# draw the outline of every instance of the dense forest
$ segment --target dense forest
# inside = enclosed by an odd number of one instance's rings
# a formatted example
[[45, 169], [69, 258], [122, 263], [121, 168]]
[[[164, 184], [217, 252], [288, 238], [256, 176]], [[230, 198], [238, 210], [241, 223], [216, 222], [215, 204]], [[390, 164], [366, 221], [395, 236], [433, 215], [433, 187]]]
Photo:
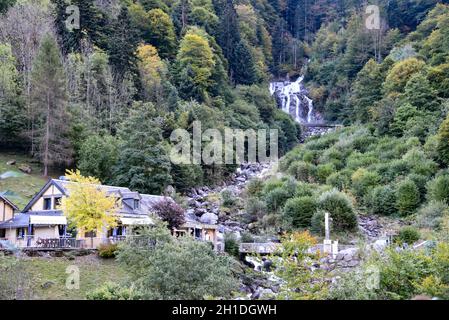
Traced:
[[[279, 172], [266, 179], [249, 179], [242, 195], [221, 194], [220, 207], [226, 217], [235, 212], [247, 232], [237, 239], [225, 234], [227, 256], [221, 262], [207, 247], [181, 241], [182, 255], [177, 255], [178, 244], [167, 239], [161, 251], [138, 250], [131, 245], [117, 256], [130, 271], [144, 260], [161, 262], [150, 266], [148, 283], [140, 278], [144, 271], [133, 274], [144, 289], [136, 298], [175, 298], [198, 299], [208, 296], [231, 297], [235, 287], [231, 255], [238, 256], [238, 241], [270, 238], [283, 234], [293, 235], [282, 239], [282, 261], [275, 272], [286, 284], [275, 297], [291, 299], [407, 299], [419, 294], [448, 299], [449, 295], [449, 169], [449, 1], [434, 0], [268, 0], [0, 0], [0, 148], [28, 153], [42, 164], [44, 177], [54, 168], [77, 168], [85, 175], [98, 177], [102, 183], [126, 187], [142, 193], [161, 194], [170, 184], [182, 193], [195, 186], [219, 184], [236, 170], [237, 165], [175, 164], [170, 162], [171, 133], [178, 128], [192, 132], [194, 121], [201, 121], [203, 129], [279, 129]], [[397, 246], [412, 245], [421, 239], [434, 243], [429, 251], [388, 250], [358, 259], [360, 269], [343, 275], [338, 283], [322, 269], [303, 267], [308, 263], [321, 263], [320, 257], [310, 256], [307, 250], [323, 237], [325, 212], [330, 213], [332, 236], [347, 245], [362, 241], [360, 222], [368, 216], [383, 222], [395, 232]], [[268, 90], [270, 80], [292, 80], [301, 75], [317, 110], [327, 123], [344, 125], [340, 130], [303, 139], [305, 128], [280, 109]], [[205, 277], [214, 271], [218, 276], [196, 293], [189, 286], [178, 292], [178, 283], [188, 283], [190, 275], [178, 271], [188, 269]], [[118, 287], [102, 288], [90, 298], [103, 298], [116, 290], [121, 293], [111, 298], [135, 298], [131, 289]], [[364, 272], [373, 266], [379, 271], [380, 283], [376, 290], [367, 290]], [[374, 4], [379, 8], [379, 27], [367, 29], [367, 6]], [[165, 292], [157, 292], [166, 267], [169, 277], [181, 279]], [[157, 237], [170, 239], [165, 226], [148, 232]]]
[[[204, 129], [229, 127], [245, 129], [270, 128], [279, 130], [281, 156], [299, 142], [301, 128], [278, 109], [266, 89], [269, 79], [293, 77], [304, 71], [313, 98], [327, 120], [346, 123], [374, 121], [380, 126], [387, 126], [397, 103], [403, 105], [400, 114], [424, 111], [413, 109], [413, 101], [407, 105], [398, 94], [403, 90], [417, 94], [413, 87], [425, 81], [427, 98], [432, 104], [437, 102], [432, 95], [444, 97], [445, 84], [438, 80], [447, 75], [444, 54], [447, 50], [444, 21], [439, 21], [445, 7], [434, 11], [426, 23], [414, 31], [437, 1], [379, 1], [381, 12], [381, 29], [369, 30], [364, 27], [366, 1], [296, 0], [289, 1], [269, 0], [234, 1], [230, 0], [97, 0], [34, 0], [22, 1], [2, 0], [0, 24], [0, 48], [2, 75], [0, 86], [0, 144], [4, 147], [22, 148], [41, 162], [46, 176], [50, 167], [77, 167], [86, 174], [97, 176], [105, 183], [124, 185], [142, 192], [158, 193], [171, 183], [181, 192], [191, 186], [223, 180], [236, 167], [221, 165], [184, 166], [169, 164], [170, 133], [176, 128], [191, 130], [193, 120], [201, 120]], [[421, 73], [404, 89], [409, 76], [402, 74], [404, 70], [426, 70], [426, 74]], [[69, 6], [76, 6], [80, 17], [78, 26], [73, 16], [76, 12]]]

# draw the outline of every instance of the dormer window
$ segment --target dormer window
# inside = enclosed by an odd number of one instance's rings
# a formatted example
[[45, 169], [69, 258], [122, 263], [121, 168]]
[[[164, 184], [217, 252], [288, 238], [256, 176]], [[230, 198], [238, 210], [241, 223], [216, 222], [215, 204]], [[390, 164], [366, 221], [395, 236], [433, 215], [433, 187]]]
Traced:
[[134, 199], [134, 204], [133, 208], [135, 209], [139, 209], [140, 204], [138, 199]]
[[44, 198], [43, 201], [43, 210], [51, 210], [51, 198]]

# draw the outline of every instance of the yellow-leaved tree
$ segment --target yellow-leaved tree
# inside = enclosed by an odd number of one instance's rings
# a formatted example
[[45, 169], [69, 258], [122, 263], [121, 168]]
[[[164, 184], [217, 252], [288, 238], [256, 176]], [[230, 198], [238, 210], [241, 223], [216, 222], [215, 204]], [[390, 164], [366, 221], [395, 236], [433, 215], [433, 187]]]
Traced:
[[116, 198], [108, 195], [105, 190], [100, 187], [101, 185], [100, 181], [94, 177], [86, 177], [82, 176], [79, 170], [67, 170], [65, 176], [70, 182], [65, 186], [68, 192], [68, 196], [63, 198], [60, 207], [70, 222], [76, 227], [79, 232], [87, 232], [91, 233], [91, 242], [93, 242], [93, 233], [104, 228], [112, 228], [117, 225], [116, 214], [119, 207]]

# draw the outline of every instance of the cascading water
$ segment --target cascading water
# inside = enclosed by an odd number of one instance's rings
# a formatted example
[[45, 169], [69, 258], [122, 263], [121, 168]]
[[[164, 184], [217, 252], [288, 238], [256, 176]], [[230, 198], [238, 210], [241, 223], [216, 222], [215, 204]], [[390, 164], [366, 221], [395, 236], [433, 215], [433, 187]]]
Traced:
[[314, 110], [313, 101], [307, 95], [308, 93], [302, 82], [305, 77], [301, 76], [293, 82], [288, 81], [276, 82], [271, 82], [269, 88], [270, 94], [275, 96], [279, 106], [283, 111], [291, 115], [297, 122], [309, 124], [321, 122], [321, 116]]

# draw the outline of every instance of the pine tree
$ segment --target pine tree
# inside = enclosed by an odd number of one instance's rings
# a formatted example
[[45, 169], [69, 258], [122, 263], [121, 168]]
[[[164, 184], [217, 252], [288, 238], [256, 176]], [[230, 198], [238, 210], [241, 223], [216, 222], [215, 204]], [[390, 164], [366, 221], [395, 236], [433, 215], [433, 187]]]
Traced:
[[[56, 31], [61, 41], [62, 50], [64, 53], [75, 52], [80, 52], [84, 42], [90, 42], [101, 48], [105, 49], [107, 45], [108, 20], [104, 13], [99, 10], [92, 0], [54, 0], [55, 4], [55, 23]], [[66, 11], [67, 7], [71, 5], [77, 6], [79, 8], [80, 18], [80, 28], [71, 30], [67, 29], [66, 25], [66, 21], [69, 15]]]
[[420, 73], [419, 73], [412, 76], [405, 86], [405, 95], [406, 101], [420, 110], [431, 111], [437, 110], [439, 105], [436, 91], [431, 87], [430, 83], [426, 77]]
[[370, 119], [369, 109], [378, 101], [382, 98], [382, 86], [383, 78], [380, 70], [380, 66], [372, 59], [367, 62], [362, 70], [358, 74], [353, 86], [353, 90], [351, 94], [351, 102], [355, 111], [354, 115], [356, 119], [362, 122], [366, 122]]
[[19, 135], [23, 132], [25, 125], [23, 98], [22, 98], [19, 87], [19, 73], [15, 66], [16, 60], [12, 53], [10, 45], [0, 44], [0, 145], [15, 143], [17, 143], [19, 139]]
[[138, 39], [136, 31], [132, 26], [131, 20], [126, 7], [122, 7], [121, 11], [116, 20], [112, 23], [111, 32], [109, 36], [109, 52], [110, 62], [113, 68], [116, 78], [122, 80], [127, 72], [136, 72], [136, 51], [138, 43]]
[[234, 82], [237, 84], [251, 85], [257, 82], [257, 72], [254, 60], [252, 55], [246, 44], [241, 40], [237, 45], [235, 49], [235, 55], [233, 63], [234, 69]]
[[163, 146], [163, 142], [161, 126], [162, 120], [157, 114], [154, 107], [151, 103], [135, 103], [131, 109], [128, 117], [124, 122], [118, 134], [123, 142], [119, 149], [118, 161], [113, 170], [115, 178], [113, 182], [120, 186], [126, 186], [133, 190], [143, 193], [160, 194], [172, 181], [170, 174], [170, 161], [166, 151]]
[[449, 115], [446, 119], [441, 125], [439, 129], [438, 136], [437, 134], [438, 142], [437, 149], [439, 161], [443, 164], [447, 166], [449, 166]]
[[67, 101], [65, 77], [57, 43], [51, 35], [46, 35], [42, 41], [38, 54], [34, 62], [32, 76], [32, 102], [34, 105], [37, 119], [35, 134], [33, 138], [38, 150], [35, 155], [40, 159], [44, 166], [43, 176], [48, 176], [48, 167], [54, 164], [66, 163], [70, 162], [71, 156], [71, 152], [70, 143], [67, 137], [68, 127], [67, 129], [68, 119], [66, 107]]

